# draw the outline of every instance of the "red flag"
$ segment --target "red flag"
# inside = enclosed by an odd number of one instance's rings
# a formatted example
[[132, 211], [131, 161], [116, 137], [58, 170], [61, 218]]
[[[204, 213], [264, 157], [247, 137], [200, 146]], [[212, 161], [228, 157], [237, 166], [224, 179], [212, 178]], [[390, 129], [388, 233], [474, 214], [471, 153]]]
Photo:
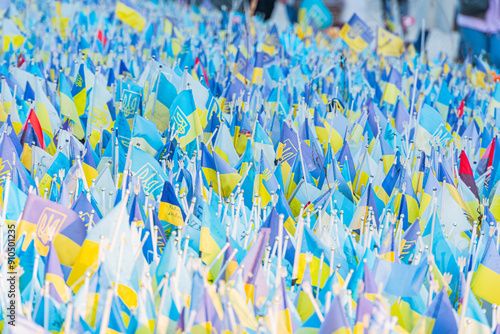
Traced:
[[195, 61], [195, 68], [200, 67], [203, 74], [204, 79], [207, 87], [209, 86], [209, 83], [207, 74], [201, 62], [198, 57], [197, 57]]
[[43, 133], [40, 123], [33, 109], [31, 109], [28, 117], [23, 127], [23, 131], [25, 131], [27, 127], [28, 122], [31, 124], [37, 136], [40, 143], [42, 149], [45, 149]]
[[102, 43], [103, 47], [106, 45], [107, 40], [102, 30], [100, 29], [99, 28], [97, 35], [97, 39]]
[[17, 59], [17, 67], [19, 68], [25, 63], [25, 59], [21, 53], [20, 53]]
[[474, 176], [468, 159], [466, 153], [462, 150], [460, 157], [459, 175], [461, 179], [469, 188], [478, 199], [479, 199], [479, 195], [477, 186], [475, 182]]
[[482, 176], [485, 172], [486, 174], [484, 184], [485, 188], [488, 190], [491, 174], [493, 167], [493, 162], [495, 154], [495, 143], [496, 141], [494, 137], [492, 141], [483, 154], [480, 160], [476, 169], [477, 172]]
[[462, 99], [459, 106], [457, 110], [458, 118], [461, 118], [463, 116], [464, 112], [464, 99]]

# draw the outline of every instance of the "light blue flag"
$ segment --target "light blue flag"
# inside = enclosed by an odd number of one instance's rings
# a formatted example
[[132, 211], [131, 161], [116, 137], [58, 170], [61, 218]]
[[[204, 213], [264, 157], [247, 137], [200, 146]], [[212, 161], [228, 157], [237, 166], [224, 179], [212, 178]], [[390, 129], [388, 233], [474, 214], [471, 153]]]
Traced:
[[299, 10], [298, 19], [299, 23], [308, 25], [312, 21], [318, 28], [323, 29], [328, 27], [332, 25], [333, 21], [333, 17], [329, 9], [325, 6], [321, 0], [303, 0]]
[[155, 199], [161, 194], [164, 184], [168, 179], [158, 162], [149, 154], [138, 148], [134, 147], [133, 146], [131, 156], [131, 171], [137, 178], [141, 180], [145, 193], [148, 195], [152, 194]]
[[448, 131], [441, 116], [438, 111], [426, 104], [425, 103], [420, 111], [419, 127], [417, 131], [416, 143], [418, 148], [424, 149], [428, 155], [429, 154], [432, 146], [437, 147], [446, 146], [453, 138], [451, 134]]
[[141, 116], [137, 114], [134, 119], [134, 124], [132, 132], [132, 137], [131, 142], [134, 147], [138, 147], [149, 154], [154, 157], [162, 150], [164, 144], [155, 123], [152, 122]]

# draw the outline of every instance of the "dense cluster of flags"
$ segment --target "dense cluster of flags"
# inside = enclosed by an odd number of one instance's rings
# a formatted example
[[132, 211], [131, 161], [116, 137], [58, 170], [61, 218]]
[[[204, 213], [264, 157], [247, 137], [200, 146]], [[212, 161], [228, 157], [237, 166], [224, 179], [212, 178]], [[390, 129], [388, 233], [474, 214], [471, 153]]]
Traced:
[[[239, 12], [218, 12], [205, 1], [198, 7], [180, 2], [134, 4], [128, 0], [113, 3], [0, 0], [1, 31], [0, 150], [0, 291], [8, 291], [6, 277], [15, 276], [15, 294], [0, 293], [0, 333], [108, 333], [481, 333], [500, 332], [500, 265], [498, 224], [500, 217], [500, 87], [484, 59], [470, 57], [461, 65], [442, 55], [435, 60], [416, 53], [411, 46], [405, 49], [402, 40], [381, 28], [376, 33], [356, 15], [334, 36], [317, 29], [311, 5], [301, 8], [301, 21], [285, 31]], [[15, 231], [15, 249], [10, 252], [8, 239]], [[15, 304], [15, 316], [6, 308]]]

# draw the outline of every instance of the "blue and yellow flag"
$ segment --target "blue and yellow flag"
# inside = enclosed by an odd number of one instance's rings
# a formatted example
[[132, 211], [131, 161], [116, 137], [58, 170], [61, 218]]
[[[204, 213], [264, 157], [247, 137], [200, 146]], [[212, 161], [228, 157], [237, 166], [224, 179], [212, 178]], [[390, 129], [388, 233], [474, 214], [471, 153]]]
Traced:
[[48, 254], [46, 259], [45, 270], [45, 281], [49, 283], [49, 294], [53, 299], [59, 303], [66, 303], [69, 299], [67, 287], [65, 282], [64, 277], [58, 255], [52, 243], [50, 243], [49, 248]]
[[401, 74], [392, 66], [391, 69], [388, 80], [385, 87], [381, 102], [386, 102], [389, 104], [394, 105], [401, 94]]
[[380, 27], [379, 26], [377, 37], [377, 54], [385, 56], [400, 57], [404, 49], [404, 41], [398, 36], [391, 33]]
[[162, 195], [160, 202], [159, 214], [159, 219], [168, 223], [175, 226], [183, 226], [186, 216], [175, 194], [175, 191], [170, 182], [166, 181], [164, 184]]
[[62, 71], [61, 70], [59, 78], [59, 84], [60, 108], [61, 114], [69, 118], [73, 123], [73, 131], [75, 136], [79, 139], [83, 139], [85, 135], [79, 116], [75, 103], [72, 96], [67, 80]]
[[425, 150], [426, 153], [430, 153], [431, 147], [445, 147], [453, 138], [446, 128], [445, 124], [440, 114], [433, 108], [426, 104], [425, 103], [420, 111], [419, 126], [416, 136], [416, 146]]
[[184, 147], [195, 139], [195, 138], [203, 133], [203, 129], [199, 118], [193, 95], [192, 90], [188, 89], [179, 93], [173, 101], [170, 110], [170, 124], [175, 127], [175, 129], [180, 146]]
[[311, 20], [317, 28], [322, 29], [327, 28], [332, 25], [333, 21], [333, 17], [331, 13], [321, 0], [306, 0], [301, 3], [298, 14], [298, 23], [305, 27], [310, 24]]
[[213, 154], [213, 159], [216, 170], [219, 174], [220, 182], [215, 189], [220, 196], [218, 188], [220, 187], [222, 193], [222, 197], [229, 197], [235, 188], [242, 178], [240, 174], [233, 168], [222, 158], [214, 151]]
[[259, 180], [258, 193], [262, 198], [262, 207], [266, 207], [271, 199], [271, 193], [277, 193], [278, 189], [278, 182], [269, 163], [266, 158], [263, 151], [261, 153], [259, 167], [260, 168], [259, 175]]
[[339, 34], [339, 35], [354, 51], [359, 52], [363, 51], [370, 44], [373, 39], [373, 33], [367, 24], [363, 21], [354, 13], [348, 22], [344, 24]]
[[[226, 243], [226, 232], [225, 227], [217, 216], [217, 212], [205, 201], [203, 204], [203, 215], [201, 221], [201, 226], [200, 243], [199, 247], [202, 254], [202, 260], [206, 265], [210, 266]], [[211, 275], [215, 278], [219, 272], [223, 261], [221, 257], [212, 267], [211, 271]]]
[[483, 257], [476, 272], [473, 277], [471, 287], [475, 295], [493, 304], [500, 304], [500, 292], [497, 287], [500, 285], [500, 256], [496, 247], [494, 240], [490, 237], [487, 244]]
[[31, 241], [34, 240], [35, 246], [42, 257], [48, 254], [50, 244], [52, 241], [53, 246], [58, 252], [61, 265], [69, 267], [72, 267], [74, 262], [85, 239], [87, 232], [84, 224], [77, 213], [59, 204], [40, 197], [33, 194], [29, 194], [17, 232], [18, 239], [23, 233], [27, 233], [23, 242], [22, 249], [26, 250]]
[[139, 13], [139, 9], [129, 0], [119, 0], [116, 4], [115, 13], [116, 17], [123, 22], [127, 24], [140, 32], [145, 28], [146, 22], [145, 18]]
[[131, 151], [131, 170], [135, 177], [141, 180], [146, 195], [152, 195], [155, 199], [161, 194], [164, 182], [167, 180], [167, 176], [166, 176], [157, 160], [154, 159], [151, 155], [136, 147], [132, 147]]
[[164, 132], [169, 127], [170, 119], [170, 108], [174, 100], [177, 95], [177, 91], [175, 87], [167, 78], [163, 72], [159, 72], [151, 93], [148, 99], [144, 116], [154, 122], [160, 132]]
[[82, 63], [79, 67], [77, 75], [73, 84], [71, 92], [75, 106], [77, 110], [78, 116], [82, 116], [85, 113], [87, 101], [87, 95], [85, 77], [85, 64]]

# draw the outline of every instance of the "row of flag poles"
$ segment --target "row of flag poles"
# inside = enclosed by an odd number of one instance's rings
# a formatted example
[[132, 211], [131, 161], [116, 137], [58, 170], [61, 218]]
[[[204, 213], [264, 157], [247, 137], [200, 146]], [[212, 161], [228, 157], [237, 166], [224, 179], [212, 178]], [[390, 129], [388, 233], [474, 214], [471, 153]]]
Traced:
[[500, 141], [500, 83], [485, 59], [470, 56], [460, 64], [442, 54], [434, 60], [405, 46], [401, 38], [379, 27], [375, 31], [355, 14], [340, 30], [321, 30], [332, 23], [321, 0], [303, 1], [298, 23], [284, 29], [237, 11], [218, 11], [206, 0], [198, 6], [180, 2], [131, 2], [0, 0], [1, 33], [0, 72], [0, 292], [0, 333], [304, 333], [500, 333], [500, 233], [497, 228], [500, 217]]

